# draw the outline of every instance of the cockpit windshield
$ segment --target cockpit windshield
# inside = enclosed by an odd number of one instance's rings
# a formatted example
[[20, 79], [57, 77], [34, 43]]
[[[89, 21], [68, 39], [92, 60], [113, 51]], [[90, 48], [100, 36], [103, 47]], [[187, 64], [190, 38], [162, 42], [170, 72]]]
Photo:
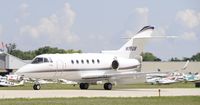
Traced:
[[45, 63], [49, 62], [50, 61], [46, 58], [40, 57], [36, 57], [32, 62], [32, 64]]

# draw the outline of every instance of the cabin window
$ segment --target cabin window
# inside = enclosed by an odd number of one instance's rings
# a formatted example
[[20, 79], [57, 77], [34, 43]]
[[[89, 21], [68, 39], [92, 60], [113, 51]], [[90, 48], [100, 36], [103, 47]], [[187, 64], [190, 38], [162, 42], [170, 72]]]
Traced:
[[89, 60], [88, 59], [86, 60], [87, 64], [89, 64]]
[[80, 61], [76, 60], [76, 63], [79, 64], [79, 62]]
[[74, 64], [74, 62], [75, 61], [71, 60], [71, 63]]
[[84, 60], [81, 60], [81, 63], [84, 64]]
[[93, 65], [95, 62], [93, 58], [92, 61]]
[[100, 61], [101, 60], [97, 59], [97, 63], [100, 63]]
[[49, 62], [47, 58], [44, 58], [44, 62]]
[[32, 64], [45, 63], [49, 62], [50, 61], [46, 58], [40, 57], [36, 57], [32, 62]]
[[51, 58], [50, 57], [49, 60], [52, 64], [53, 62]]

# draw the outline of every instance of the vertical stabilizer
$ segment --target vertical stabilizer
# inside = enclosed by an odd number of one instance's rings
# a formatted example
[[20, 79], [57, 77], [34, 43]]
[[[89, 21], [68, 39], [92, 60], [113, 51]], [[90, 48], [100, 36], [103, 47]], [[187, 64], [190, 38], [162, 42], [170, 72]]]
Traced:
[[146, 43], [148, 39], [149, 38], [150, 38], [152, 33], [154, 29], [154, 27], [150, 26], [146, 26], [144, 27], [134, 36], [126, 43], [121, 47], [118, 51], [125, 53], [129, 56], [127, 57], [130, 58], [139, 57], [142, 52], [143, 52], [144, 46]]

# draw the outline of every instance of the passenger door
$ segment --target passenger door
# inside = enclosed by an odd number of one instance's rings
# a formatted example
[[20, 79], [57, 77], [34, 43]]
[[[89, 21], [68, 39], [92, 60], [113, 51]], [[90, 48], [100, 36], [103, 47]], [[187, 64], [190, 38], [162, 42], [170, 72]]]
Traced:
[[61, 60], [57, 60], [56, 66], [56, 70], [55, 77], [57, 80], [60, 76], [61, 78], [62, 73], [64, 69], [64, 62]]

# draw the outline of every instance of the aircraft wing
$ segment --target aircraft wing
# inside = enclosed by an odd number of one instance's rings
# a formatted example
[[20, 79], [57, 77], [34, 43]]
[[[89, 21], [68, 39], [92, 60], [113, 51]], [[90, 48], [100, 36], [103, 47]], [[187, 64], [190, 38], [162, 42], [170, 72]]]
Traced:
[[127, 78], [134, 77], [138, 77], [143, 76], [149, 73], [136, 72], [134, 71], [127, 71], [129, 72], [125, 71], [127, 72], [122, 72], [108, 73], [100, 75], [88, 75], [82, 76], [82, 79], [89, 80], [93, 79], [98, 80], [113, 79]]

